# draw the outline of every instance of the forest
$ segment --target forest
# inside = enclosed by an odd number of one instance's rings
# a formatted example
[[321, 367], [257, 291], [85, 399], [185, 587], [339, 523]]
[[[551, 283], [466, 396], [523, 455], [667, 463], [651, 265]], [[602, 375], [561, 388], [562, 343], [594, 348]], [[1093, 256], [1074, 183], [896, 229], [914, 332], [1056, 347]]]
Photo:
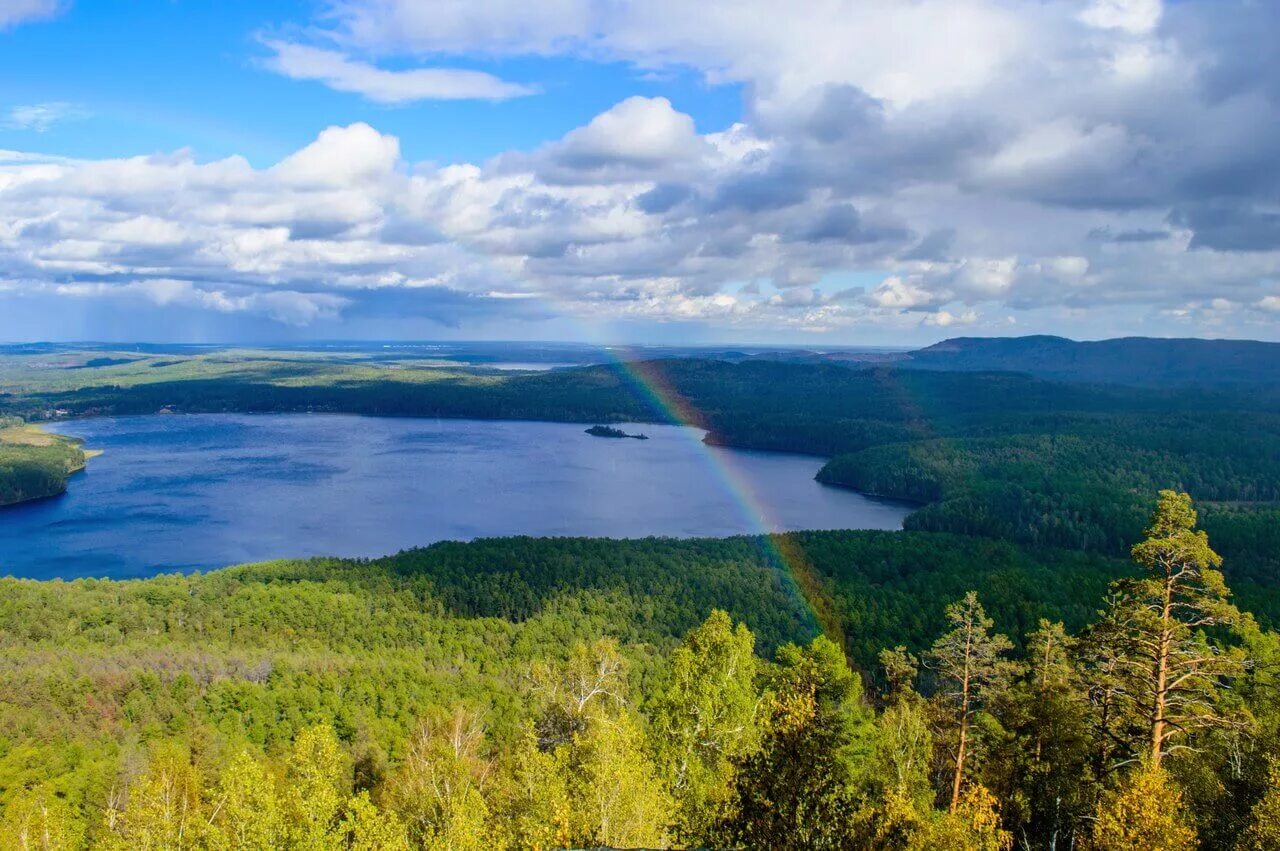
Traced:
[[1162, 491], [1127, 561], [1069, 551], [1034, 556], [1012, 543], [939, 533], [834, 532], [720, 540], [505, 539], [443, 544], [381, 560], [281, 562], [133, 581], [0, 581], [0, 787], [4, 807], [0, 843], [5, 848], [331, 849], [657, 847], [824, 849], [1275, 848], [1280, 840], [1280, 640], [1234, 604], [1217, 554], [1186, 494]]
[[0, 582], [0, 848], [512, 848], [607, 847], [917, 849], [1263, 849], [1280, 847], [1280, 639], [1272, 630], [1280, 620], [1280, 399], [1269, 384], [1121, 385], [907, 365], [686, 358], [525, 373], [275, 351], [34, 352], [0, 354], [0, 413], [13, 440], [0, 444], [0, 494], [59, 493], [86, 450], [23, 424], [76, 416], [227, 411], [337, 411], [363, 414], [695, 424], [715, 443], [826, 456], [820, 480], [918, 503], [903, 532], [815, 532], [710, 540], [499, 539], [439, 544], [382, 559], [286, 561], [132, 581]]
[[82, 447], [75, 441], [25, 425], [21, 419], [0, 416], [0, 507], [56, 495], [66, 491], [69, 476], [83, 469], [86, 463], [86, 454]]
[[[426, 365], [420, 360], [368, 360], [315, 352], [220, 350], [196, 354], [37, 350], [0, 354], [0, 415], [40, 422], [51, 417], [220, 411], [330, 411], [373, 415], [530, 419], [576, 422], [684, 422], [707, 430], [707, 441], [745, 448], [802, 452], [832, 459], [819, 476], [822, 481], [923, 504], [907, 521], [908, 529], [994, 537], [1036, 547], [1071, 548], [1120, 558], [1142, 528], [1151, 494], [1166, 487], [1190, 493], [1204, 509], [1206, 527], [1225, 545], [1237, 591], [1264, 622], [1274, 623], [1280, 608], [1267, 590], [1280, 568], [1271, 522], [1280, 506], [1280, 397], [1274, 383], [1244, 384], [1237, 374], [1222, 382], [1131, 385], [1054, 381], [1014, 372], [952, 371], [907, 368], [901, 365], [755, 360], [740, 362], [687, 358], [606, 364], [536, 373], [516, 373]], [[1238, 360], [1236, 349], [1225, 343], [1224, 364]], [[14, 476], [0, 466], [0, 489]], [[1108, 361], [1122, 377], [1123, 358]], [[1168, 341], [1175, 362], [1180, 341]], [[1144, 364], [1157, 361], [1147, 344]]]

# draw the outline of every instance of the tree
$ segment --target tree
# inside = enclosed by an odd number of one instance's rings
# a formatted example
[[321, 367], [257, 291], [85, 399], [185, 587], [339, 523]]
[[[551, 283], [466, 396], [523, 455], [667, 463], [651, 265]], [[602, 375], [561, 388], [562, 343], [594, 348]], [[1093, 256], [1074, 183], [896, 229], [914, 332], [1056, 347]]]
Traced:
[[931, 809], [931, 792], [928, 775], [933, 749], [933, 738], [924, 709], [923, 700], [912, 686], [917, 671], [918, 659], [900, 646], [880, 653], [880, 657], [889, 687], [888, 697], [889, 703], [876, 720], [876, 728], [867, 767], [865, 783], [874, 797], [886, 803], [886, 812], [892, 810], [887, 803], [907, 801], [922, 812]]
[[649, 753], [643, 729], [632, 713], [622, 711], [614, 713], [595, 712], [584, 730], [576, 734], [571, 746], [562, 746], [558, 754], [567, 777], [575, 823], [575, 837], [580, 844], [625, 848], [665, 846], [674, 808], [661, 777]]
[[23, 851], [71, 851], [83, 847], [85, 827], [75, 816], [67, 802], [56, 795], [50, 788], [43, 787], [19, 793], [5, 809], [3, 820], [0, 824], [0, 847]]
[[1005, 823], [1016, 827], [1021, 840], [1037, 847], [1070, 847], [1079, 823], [1095, 807], [1089, 762], [1092, 755], [1088, 709], [1082, 677], [1073, 657], [1076, 643], [1061, 624], [1041, 619], [1038, 628], [1026, 638], [1027, 662], [1024, 675], [1001, 698], [997, 710], [1009, 735], [1003, 738], [992, 756], [992, 765], [985, 778], [988, 785], [1004, 803]]
[[291, 847], [300, 851], [328, 851], [342, 842], [338, 821], [349, 786], [347, 779], [348, 766], [333, 728], [327, 725], [318, 725], [302, 730], [296, 737], [289, 760], [286, 780], [285, 811], [288, 819], [287, 830]]
[[906, 695], [914, 693], [913, 688], [919, 667], [919, 661], [916, 656], [908, 652], [905, 646], [899, 645], [892, 649], [882, 650], [879, 655], [879, 662], [884, 672], [887, 688], [885, 696], [887, 702], [891, 703], [901, 699]]
[[950, 809], [953, 813], [960, 804], [971, 721], [990, 693], [999, 689], [1006, 683], [1011, 666], [1002, 657], [1013, 645], [1004, 635], [990, 633], [993, 622], [986, 614], [975, 592], [970, 591], [962, 600], [948, 605], [945, 616], [953, 628], [935, 642], [928, 656], [940, 680], [940, 695], [950, 707], [957, 736], [951, 787]]
[[624, 700], [626, 665], [614, 640], [605, 638], [591, 644], [579, 643], [573, 648], [568, 659], [561, 665], [538, 663], [533, 666], [531, 696], [541, 707], [537, 725], [540, 743], [544, 747], [550, 748], [570, 742], [575, 734], [585, 728], [590, 714], [596, 707], [621, 705]]
[[274, 779], [264, 766], [247, 751], [241, 751], [233, 758], [221, 775], [213, 808], [209, 844], [211, 849], [269, 848], [279, 846], [283, 835], [283, 818]]
[[[563, 664], [535, 666], [532, 696], [543, 708], [535, 723], [538, 748], [547, 755], [568, 797], [568, 835], [572, 843], [582, 845], [651, 846], [665, 844], [667, 828], [673, 821], [673, 805], [655, 764], [645, 731], [627, 704], [625, 665], [614, 640], [604, 639], [590, 645], [578, 644]], [[540, 807], [550, 807], [553, 818], [557, 818], [555, 795], [536, 801]], [[526, 757], [525, 766], [536, 765], [545, 761]], [[524, 803], [535, 803], [525, 794]]]
[[852, 674], [839, 647], [821, 635], [807, 649], [785, 644], [777, 653], [777, 666], [768, 686], [760, 748], [739, 762], [730, 806], [716, 829], [715, 846], [786, 849], [820, 849], [846, 847], [854, 826], [853, 774], [849, 752], [869, 725], [861, 705], [860, 680]]
[[1144, 541], [1132, 547], [1133, 560], [1144, 569], [1141, 578], [1121, 580], [1114, 584], [1115, 595], [1106, 619], [1113, 624], [1116, 670], [1124, 686], [1117, 694], [1143, 721], [1146, 745], [1137, 749], [1154, 770], [1171, 751], [1190, 746], [1185, 741], [1201, 729], [1242, 727], [1242, 719], [1223, 711], [1222, 691], [1228, 680], [1242, 671], [1245, 663], [1239, 654], [1222, 650], [1208, 640], [1203, 631], [1237, 624], [1241, 615], [1228, 601], [1229, 592], [1218, 569], [1222, 558], [1210, 548], [1206, 533], [1195, 529], [1196, 515], [1188, 494], [1162, 490]]
[[877, 717], [869, 758], [859, 784], [865, 792], [860, 809], [856, 815], [857, 846], [880, 851], [900, 851], [909, 847], [932, 816], [934, 794], [929, 777], [933, 746], [929, 723], [923, 711], [925, 703], [909, 689]]
[[[345, 841], [345, 851], [410, 851], [411, 847], [403, 823], [395, 812], [381, 810], [371, 802], [367, 792], [362, 792], [348, 800], [341, 828]], [[435, 846], [453, 848], [458, 846]]]
[[703, 844], [728, 794], [735, 760], [754, 748], [758, 739], [757, 714], [759, 695], [755, 683], [757, 664], [754, 654], [754, 637], [743, 623], [735, 628], [727, 613], [717, 610], [701, 626], [690, 632], [672, 654], [672, 680], [656, 711], [655, 734], [659, 742], [660, 763], [678, 804], [677, 834], [684, 843]]
[[491, 765], [483, 753], [485, 730], [475, 714], [459, 707], [448, 719], [423, 723], [411, 742], [404, 760], [388, 781], [386, 793], [387, 801], [408, 823], [414, 839], [427, 849], [479, 850], [489, 847], [487, 823], [489, 815], [483, 792], [489, 778]]
[[955, 807], [936, 817], [914, 833], [908, 843], [907, 851], [1008, 851], [1012, 846], [1012, 836], [1000, 826], [999, 812], [996, 799], [983, 785], [975, 783], [968, 787]]
[[201, 781], [185, 750], [176, 746], [162, 748], [153, 754], [147, 772], [129, 787], [127, 804], [114, 823], [109, 847], [147, 851], [162, 849], [175, 851], [198, 848], [203, 840], [203, 829], [206, 824], [201, 791]]
[[508, 846], [543, 851], [567, 846], [572, 838], [572, 804], [563, 765], [555, 752], [541, 750], [536, 732], [531, 724], [516, 742], [504, 766], [500, 790], [501, 806], [497, 808]]
[[1181, 793], [1175, 788], [1163, 770], [1148, 765], [1124, 777], [1121, 787], [1105, 797], [1099, 804], [1095, 815], [1093, 832], [1087, 847], [1093, 851], [1190, 851], [1196, 847], [1195, 831], [1184, 822]]
[[1280, 847], [1280, 766], [1273, 765], [1269, 772], [1268, 787], [1262, 797], [1253, 808], [1250, 823], [1237, 845], [1237, 851], [1270, 851]]

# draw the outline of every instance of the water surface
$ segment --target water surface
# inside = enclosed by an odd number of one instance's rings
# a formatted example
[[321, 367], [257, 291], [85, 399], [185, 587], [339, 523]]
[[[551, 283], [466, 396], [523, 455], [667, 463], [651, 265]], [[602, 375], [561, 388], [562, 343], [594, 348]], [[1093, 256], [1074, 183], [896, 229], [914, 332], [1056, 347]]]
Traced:
[[705, 446], [696, 430], [670, 426], [626, 425], [627, 431], [644, 431], [651, 440], [597, 438], [584, 434], [582, 425], [529, 422], [373, 418], [339, 415], [183, 415], [91, 419], [58, 424], [53, 430], [83, 438], [89, 448], [104, 450], [60, 497], [0, 510], [0, 574], [40, 578], [92, 576], [127, 577], [284, 557], [319, 555], [379, 556], [441, 540], [510, 535], [639, 537], [653, 535], [690, 537], [822, 528], [900, 529], [907, 507], [814, 482], [821, 459]]

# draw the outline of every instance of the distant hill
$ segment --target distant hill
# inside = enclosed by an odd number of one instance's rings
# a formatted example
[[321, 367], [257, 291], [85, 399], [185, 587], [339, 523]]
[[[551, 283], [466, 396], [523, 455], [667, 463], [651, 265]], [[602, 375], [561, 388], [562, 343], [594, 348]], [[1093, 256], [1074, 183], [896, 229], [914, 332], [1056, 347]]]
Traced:
[[1158, 386], [1181, 385], [1280, 385], [1280, 343], [1230, 340], [1168, 339], [1133, 337], [1081, 343], [1060, 337], [1043, 335], [1011, 338], [953, 338], [909, 354], [903, 363], [909, 367], [949, 371], [1007, 371], [1027, 373], [1040, 378], [1064, 381]]

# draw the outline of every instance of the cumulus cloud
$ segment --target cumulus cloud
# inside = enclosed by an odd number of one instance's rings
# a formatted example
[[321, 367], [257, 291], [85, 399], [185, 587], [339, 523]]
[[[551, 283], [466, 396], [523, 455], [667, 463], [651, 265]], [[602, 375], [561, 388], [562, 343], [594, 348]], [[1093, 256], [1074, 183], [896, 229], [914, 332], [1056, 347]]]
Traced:
[[355, 93], [375, 102], [387, 104], [404, 104], [425, 100], [456, 100], [473, 99], [498, 101], [534, 94], [535, 88], [503, 80], [491, 74], [472, 70], [445, 68], [416, 68], [405, 70], [387, 70], [351, 58], [339, 51], [279, 40], [265, 40], [265, 44], [274, 54], [263, 62], [266, 67], [292, 79], [318, 81], [337, 91]]
[[[973, 332], [1056, 322], [1125, 333], [1205, 328], [1280, 337], [1280, 171], [1279, 7], [1245, 0], [1164, 5], [1156, 0], [944, 0], [833, 2], [811, 15], [778, 15], [776, 3], [754, 0], [637, 4], [571, 0], [532, 5], [490, 0], [425, 5], [407, 0], [337, 0], [318, 40], [335, 48], [303, 48], [300, 75], [392, 102], [415, 97], [435, 84], [351, 60], [356, 55], [436, 62], [452, 56], [560, 56], [631, 63], [639, 72], [692, 67], [710, 83], [743, 82], [744, 111], [739, 124], [703, 133], [678, 104], [661, 97], [629, 97], [541, 148], [446, 166], [405, 162], [398, 141], [366, 123], [323, 129], [312, 143], [266, 169], [236, 157], [207, 162], [186, 153], [85, 163], [0, 152], [0, 260], [11, 286], [83, 286], [158, 303], [138, 282], [163, 281], [192, 309], [253, 312], [288, 322], [335, 322], [364, 315], [419, 315], [451, 322], [489, 310], [529, 318], [564, 312], [592, 321], [701, 322], [742, 329], [933, 335], [964, 324]], [[280, 42], [277, 59], [298, 46]]]

